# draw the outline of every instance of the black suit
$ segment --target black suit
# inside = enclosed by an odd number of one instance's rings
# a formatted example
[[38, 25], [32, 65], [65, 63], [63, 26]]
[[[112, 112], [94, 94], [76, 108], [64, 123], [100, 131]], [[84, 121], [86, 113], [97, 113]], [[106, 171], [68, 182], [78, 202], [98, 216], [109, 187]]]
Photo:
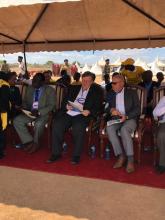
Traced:
[[81, 88], [81, 85], [74, 86], [70, 86], [69, 91], [68, 89], [68, 94], [63, 103], [61, 111], [57, 114], [54, 120], [52, 134], [52, 150], [54, 155], [60, 155], [62, 151], [62, 146], [63, 142], [64, 134], [71, 126], [72, 130], [74, 145], [73, 157], [76, 156], [80, 156], [84, 143], [86, 128], [87, 127], [91, 117], [95, 117], [100, 109], [101, 105], [102, 98], [102, 92], [101, 87], [95, 84], [93, 84], [90, 88], [87, 95], [83, 108], [83, 110], [89, 110], [91, 114], [90, 115], [86, 117], [81, 114], [80, 114], [76, 116], [71, 116], [66, 113], [67, 111], [66, 106], [68, 101], [70, 101], [74, 102]]

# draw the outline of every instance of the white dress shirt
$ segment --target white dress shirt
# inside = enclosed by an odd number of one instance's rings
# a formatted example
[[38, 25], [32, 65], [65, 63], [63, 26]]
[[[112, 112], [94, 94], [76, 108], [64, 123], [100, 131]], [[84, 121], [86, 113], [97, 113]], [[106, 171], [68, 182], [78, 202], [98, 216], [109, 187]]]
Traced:
[[[88, 90], [83, 90], [82, 87], [81, 88], [74, 102], [74, 103], [82, 106], [82, 108], [84, 104], [88, 93], [89, 92], [89, 88]], [[79, 110], [75, 109], [71, 110], [68, 110], [67, 113], [68, 114], [72, 116], [75, 116], [81, 114], [81, 112]]]
[[159, 122], [162, 123], [164, 123], [165, 121], [165, 96], [161, 98], [159, 102], [155, 108], [153, 112], [154, 118], [158, 117], [159, 118]]
[[116, 108], [121, 114], [125, 115], [125, 111], [124, 96], [124, 87], [121, 92], [117, 93], [116, 98]]

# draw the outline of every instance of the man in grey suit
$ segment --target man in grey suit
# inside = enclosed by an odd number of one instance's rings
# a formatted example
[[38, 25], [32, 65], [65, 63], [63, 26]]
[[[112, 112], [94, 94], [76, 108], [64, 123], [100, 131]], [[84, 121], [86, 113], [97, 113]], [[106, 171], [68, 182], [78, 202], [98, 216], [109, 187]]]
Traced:
[[[108, 126], [108, 122], [107, 125], [107, 131], [109, 139], [113, 147], [115, 155], [119, 157], [117, 161], [114, 165], [113, 167], [115, 168], [119, 168], [123, 166], [127, 159], [127, 163], [126, 170], [129, 174], [130, 173], [134, 172], [135, 168], [134, 167], [134, 159], [133, 144], [132, 140], [131, 135], [135, 130], [137, 125], [136, 121], [138, 117], [140, 114], [140, 103], [136, 91], [131, 90], [124, 87], [125, 83], [124, 77], [121, 75], [115, 75], [112, 79], [112, 91], [108, 94], [107, 99], [107, 101], [109, 105], [106, 109], [106, 111], [110, 117], [110, 119], [115, 118], [116, 118], [120, 119], [120, 123], [113, 124]], [[119, 139], [118, 133], [118, 129], [120, 132], [122, 142], [124, 149], [124, 153]]]
[[[48, 122], [49, 114], [55, 107], [55, 93], [54, 89], [49, 86], [44, 84], [45, 78], [43, 74], [41, 73], [37, 73], [34, 77], [32, 81], [32, 86], [27, 87], [25, 96], [23, 99], [23, 103], [22, 108], [27, 110], [30, 111], [32, 116], [34, 116], [33, 118], [28, 116], [25, 114], [21, 114], [17, 116], [14, 120], [14, 126], [21, 140], [23, 147], [30, 153], [32, 153], [38, 150], [40, 146], [39, 145], [40, 138], [43, 133], [45, 125]], [[29, 132], [27, 126], [28, 123], [34, 121], [34, 138]]]

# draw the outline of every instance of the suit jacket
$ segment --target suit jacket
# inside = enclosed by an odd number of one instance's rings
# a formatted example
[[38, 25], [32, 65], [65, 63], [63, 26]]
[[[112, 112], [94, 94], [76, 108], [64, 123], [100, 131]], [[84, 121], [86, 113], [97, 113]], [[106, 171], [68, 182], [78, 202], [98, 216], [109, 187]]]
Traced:
[[[54, 89], [47, 85], [44, 85], [42, 88], [41, 95], [39, 99], [38, 110], [39, 111], [41, 116], [48, 116], [48, 113], [53, 110], [54, 110], [55, 106], [55, 100], [56, 98]], [[31, 86], [28, 86], [26, 90], [25, 96], [23, 100], [23, 108], [24, 108], [31, 111], [33, 103], [33, 99], [35, 90], [35, 88]]]
[[[147, 103], [150, 103], [153, 99], [153, 89], [159, 87], [159, 84], [157, 82], [153, 81], [152, 82], [151, 86], [148, 92], [147, 93]], [[144, 82], [142, 82], [137, 85], [139, 85], [145, 88], [146, 86]]]
[[[131, 89], [124, 88], [124, 98], [125, 112], [128, 119], [137, 119], [140, 115], [140, 102], [138, 97], [137, 92]], [[109, 115], [110, 117], [110, 112], [111, 108], [116, 108], [116, 93], [113, 91], [111, 91], [107, 96], [107, 101], [109, 104], [109, 105], [105, 110]]]
[[[83, 108], [83, 110], [89, 110], [91, 114], [89, 115], [95, 117], [96, 117], [98, 112], [100, 111], [102, 102], [103, 100], [103, 91], [100, 85], [93, 83], [89, 89]], [[66, 112], [67, 111], [66, 106], [68, 101], [70, 101], [74, 102], [81, 88], [81, 85], [72, 85], [69, 87], [68, 94], [64, 100], [63, 104], [62, 105], [62, 110]]]

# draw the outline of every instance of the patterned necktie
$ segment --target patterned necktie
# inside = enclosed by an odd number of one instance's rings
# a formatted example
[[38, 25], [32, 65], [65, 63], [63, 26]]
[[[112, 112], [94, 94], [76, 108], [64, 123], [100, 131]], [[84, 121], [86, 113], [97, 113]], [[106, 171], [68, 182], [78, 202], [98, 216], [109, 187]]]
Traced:
[[35, 97], [34, 101], [37, 102], [38, 102], [39, 98], [39, 95], [40, 89], [35, 89]]

